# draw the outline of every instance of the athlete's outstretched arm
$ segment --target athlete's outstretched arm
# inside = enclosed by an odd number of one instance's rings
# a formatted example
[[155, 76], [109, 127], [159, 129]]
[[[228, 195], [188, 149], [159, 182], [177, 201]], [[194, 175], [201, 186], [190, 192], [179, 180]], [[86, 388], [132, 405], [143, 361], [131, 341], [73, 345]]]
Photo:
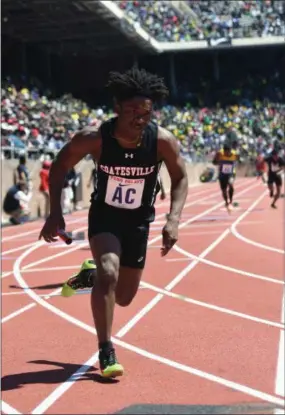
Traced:
[[161, 176], [159, 173], [158, 179], [160, 186], [161, 198], [163, 201], [166, 197], [166, 193], [163, 181]]
[[73, 167], [82, 159], [87, 155], [96, 153], [97, 148], [100, 144], [99, 137], [98, 128], [88, 127], [76, 133], [73, 137], [59, 152], [51, 167], [49, 176], [50, 192], [50, 210], [51, 214], [61, 212], [61, 194], [65, 179], [66, 176], [69, 170]]
[[188, 190], [188, 179], [184, 161], [181, 156], [177, 139], [167, 130], [159, 128], [158, 145], [158, 152], [159, 156], [166, 166], [170, 176], [171, 182], [171, 202], [169, 218], [174, 220], [179, 221], [187, 196]]
[[167, 216], [167, 222], [162, 231], [162, 245], [161, 252], [162, 256], [168, 255], [167, 254], [178, 239], [178, 225], [188, 192], [188, 179], [185, 164], [180, 154], [177, 140], [171, 133], [159, 127], [158, 144], [158, 153], [160, 160], [164, 162], [170, 175], [171, 182], [170, 205], [170, 212]]
[[212, 164], [217, 165], [218, 165], [219, 161], [219, 152], [217, 152], [214, 157], [213, 162], [212, 160]]

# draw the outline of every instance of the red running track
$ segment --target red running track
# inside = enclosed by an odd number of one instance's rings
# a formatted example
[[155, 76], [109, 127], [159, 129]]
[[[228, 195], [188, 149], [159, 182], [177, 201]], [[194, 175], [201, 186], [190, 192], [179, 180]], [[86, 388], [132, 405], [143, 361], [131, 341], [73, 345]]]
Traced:
[[[88, 292], [65, 300], [57, 295], [61, 283], [69, 277], [90, 254], [86, 242], [65, 246], [60, 242], [50, 245], [36, 241], [42, 223], [36, 222], [19, 227], [3, 228], [2, 236], [2, 413], [64, 414], [113, 413], [135, 404], [227, 405], [245, 403], [264, 403], [279, 407], [284, 407], [284, 320], [281, 322], [284, 283], [283, 276], [283, 237], [284, 219], [281, 199], [277, 211], [271, 209], [266, 188], [254, 179], [240, 179], [236, 185], [236, 199], [241, 205], [229, 216], [224, 209], [217, 184], [206, 184], [189, 189], [189, 194], [182, 218], [179, 242], [166, 258], [160, 258], [160, 236], [169, 202], [157, 204], [157, 221], [152, 225], [147, 262], [140, 290], [134, 302], [127, 308], [116, 307], [113, 338], [119, 358], [126, 370], [126, 375], [118, 381], [102, 382], [98, 370], [96, 334], [92, 322]], [[86, 210], [67, 216], [68, 230], [86, 230]]]

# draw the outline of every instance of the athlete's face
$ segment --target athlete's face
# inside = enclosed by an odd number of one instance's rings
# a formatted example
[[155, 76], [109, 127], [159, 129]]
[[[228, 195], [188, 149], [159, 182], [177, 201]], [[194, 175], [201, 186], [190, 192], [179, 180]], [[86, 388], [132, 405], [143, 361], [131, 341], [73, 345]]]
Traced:
[[152, 104], [152, 100], [140, 97], [138, 97], [123, 102], [118, 105], [118, 114], [123, 124], [130, 130], [139, 132], [143, 130], [151, 120], [152, 110], [153, 109]]

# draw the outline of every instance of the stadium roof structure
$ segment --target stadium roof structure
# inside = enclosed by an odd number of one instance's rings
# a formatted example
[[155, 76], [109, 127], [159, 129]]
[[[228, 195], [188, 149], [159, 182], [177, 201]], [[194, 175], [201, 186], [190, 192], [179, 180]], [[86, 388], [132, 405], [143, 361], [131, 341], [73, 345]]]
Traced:
[[28, 44], [33, 43], [49, 48], [53, 53], [63, 55], [109, 55], [124, 54], [154, 53], [155, 50], [148, 41], [137, 35], [131, 23], [125, 18], [118, 19], [102, 3], [112, 3], [94, 0], [2, 0], [1, 5], [2, 35]]

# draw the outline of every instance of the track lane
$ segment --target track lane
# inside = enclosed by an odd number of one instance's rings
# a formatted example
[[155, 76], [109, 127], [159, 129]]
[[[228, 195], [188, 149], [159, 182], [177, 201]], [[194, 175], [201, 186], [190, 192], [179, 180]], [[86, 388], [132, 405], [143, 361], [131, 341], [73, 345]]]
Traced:
[[[182, 266], [182, 267], [186, 265], [185, 263], [181, 262], [179, 266], [178, 261], [177, 263], [173, 262], [172, 264], [173, 266], [174, 264], [173, 269], [170, 273], [176, 272], [177, 274], [177, 270]], [[76, 300], [76, 304], [78, 304], [78, 306], [73, 308], [79, 308], [82, 306], [80, 305], [82, 301], [85, 301], [86, 303], [86, 299], [84, 300], [83, 296], [79, 296], [74, 300]], [[153, 253], [154, 255], [156, 250], [155, 248], [149, 251], [153, 251], [148, 255], [151, 255], [149, 261], [150, 265], [150, 267], [152, 263], [152, 266], [151, 268], [154, 268], [154, 263], [152, 257]], [[214, 385], [211, 383], [212, 386], [211, 386], [209, 390], [210, 390], [209, 397], [218, 396], [218, 392], [213, 394], [213, 388], [218, 385]], [[59, 402], [65, 402], [65, 405], [68, 405], [68, 398], [67, 400], [68, 395], [66, 395], [70, 392], [67, 392], [67, 394], [62, 397]], [[137, 362], [137, 366], [142, 360], [145, 360], [140, 357], [139, 360], [136, 354], [135, 356], [136, 356], [134, 360]], [[158, 263], [158, 266], [155, 263], [155, 268], [159, 269], [161, 274], [161, 269], [162, 271], [161, 264], [162, 263]], [[81, 382], [77, 382], [72, 388], [71, 392], [75, 390], [74, 388], [78, 388], [77, 387], [80, 383]], [[164, 262], [165, 265], [164, 266], [165, 269], [169, 269], [169, 267], [171, 263], [169, 261], [166, 268], [166, 263]], [[145, 369], [150, 366], [145, 366], [149, 363], [147, 363], [141, 367], [144, 368], [144, 373], [141, 374], [145, 374]], [[181, 379], [182, 381], [182, 376], [180, 371], [178, 376], [177, 374], [177, 379]], [[106, 403], [99, 400], [98, 405], [103, 405], [103, 407]], [[139, 295], [144, 292], [143, 296], [145, 296], [147, 290], [141, 290], [141, 291], [139, 294]], [[205, 386], [200, 386], [200, 390], [204, 388], [206, 389], [206, 387], [203, 382], [203, 385]], [[54, 261], [47, 263], [51, 266], [53, 266]], [[33, 274], [22, 274], [25, 276], [25, 280], [28, 275], [30, 275], [29, 276]], [[156, 277], [154, 276], [155, 277], [151, 277], [152, 282], [156, 283], [158, 281], [155, 281], [152, 279]], [[201, 381], [200, 380], [200, 379], [195, 378], [196, 383]], [[89, 384], [89, 382], [87, 382], [88, 385], [92, 387], [94, 387], [94, 384]], [[59, 300], [56, 298], [54, 298], [50, 301], [55, 301]], [[139, 395], [133, 394], [134, 398], [141, 395]], [[123, 352], [124, 354], [127, 352], [123, 351], [125, 352], [120, 351], [120, 356]], [[79, 360], [82, 361], [86, 360], [86, 356], [82, 359], [84, 360]], [[237, 392], [234, 392], [233, 395], [237, 396]], [[143, 387], [143, 392], [145, 391], [146, 387]], [[61, 259], [62, 261], [64, 258], [64, 256], [62, 256]], [[193, 395], [195, 394], [195, 388], [193, 392]], [[170, 398], [172, 395], [169, 394], [168, 397]], [[88, 313], [90, 314], [89, 307], [88, 309]], [[159, 257], [158, 253], [156, 253], [157, 257]], [[124, 385], [122, 381], [120, 385]], [[177, 400], [177, 396], [173, 398], [175, 398], [175, 400]], [[53, 407], [49, 409], [52, 410], [53, 410], [54, 407]], [[149, 271], [148, 270], [147, 275], [149, 275]], [[144, 376], [145, 380], [144, 382], [146, 382], [146, 376], [145, 378]], [[78, 264], [77, 259], [75, 262]], [[184, 381], [181, 383], [185, 383], [185, 378]], [[175, 253], [175, 254], [177, 258], [177, 253]], [[147, 378], [149, 382], [149, 377], [147, 377]], [[224, 392], [221, 395], [222, 398]], [[247, 395], [241, 395], [244, 397]], [[139, 304], [138, 307], [142, 305], [140, 304]], [[165, 374], [165, 368], [164, 371], [162, 370]], [[206, 206], [204, 205], [203, 207], [205, 208]], [[85, 257], [86, 255], [86, 250], [85, 252]], [[138, 297], [138, 302], [140, 301]], [[47, 413], [52, 413], [48, 411]], [[66, 263], [66, 259], [65, 257], [65, 261]], [[136, 310], [132, 310], [133, 312]], [[104, 387], [107, 385], [103, 385]], [[197, 397], [197, 393], [196, 391], [196, 395]], [[193, 397], [193, 399], [195, 399], [194, 396]], [[127, 379], [128, 377], [124, 378]], [[68, 258], [70, 256], [69, 254]], [[173, 270], [176, 269], [176, 271]], [[223, 386], [222, 389], [224, 389]], [[165, 395], [166, 397], [168, 396], [166, 395]], [[19, 407], [17, 406], [16, 406], [17, 408]], [[77, 411], [73, 412], [76, 413], [76, 412]], [[174, 259], [176, 258], [171, 258]], [[100, 387], [102, 386], [101, 384]], [[153, 399], [155, 398], [150, 398]], [[243, 398], [246, 399], [248, 398]], [[159, 268], [157, 267], [159, 266]], [[84, 312], [83, 314], [85, 314]], [[175, 376], [174, 374], [173, 376]], [[92, 407], [94, 408], [94, 406]], [[94, 409], [92, 410], [94, 411]], [[54, 413], [56, 412], [52, 412]], [[74, 256], [73, 257], [74, 259]], [[58, 259], [59, 261], [59, 258]], [[75, 306], [75, 303], [74, 304]], [[86, 312], [87, 314], [87, 311]], [[119, 315], [118, 316], [119, 318]], [[154, 363], [153, 364], [154, 366]], [[130, 367], [131, 369], [131, 366]], [[204, 380], [203, 381], [204, 383]], [[182, 389], [182, 386], [181, 387]], [[220, 389], [220, 386], [219, 387]], [[179, 400], [179, 397], [178, 398]], [[12, 402], [11, 403], [12, 405]], [[66, 413], [66, 410], [65, 411]]]

